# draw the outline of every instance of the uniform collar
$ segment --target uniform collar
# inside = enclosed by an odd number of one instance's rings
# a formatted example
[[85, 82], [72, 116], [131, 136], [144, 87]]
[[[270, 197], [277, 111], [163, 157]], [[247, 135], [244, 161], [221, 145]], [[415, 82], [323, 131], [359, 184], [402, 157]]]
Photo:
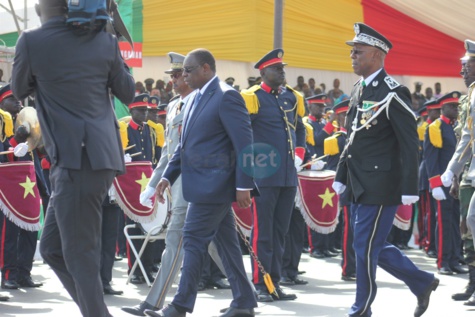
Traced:
[[261, 88], [266, 92], [270, 94], [278, 95], [279, 94], [282, 92], [282, 88], [280, 86], [278, 90], [276, 90], [267, 85], [265, 82], [262, 82], [261, 84]]
[[308, 117], [311, 121], [316, 122], [317, 122], [317, 118], [312, 115], [309, 115]]
[[129, 123], [129, 125], [132, 129], [137, 130], [142, 130], [144, 125], [145, 124], [140, 125], [135, 122], [132, 119]]
[[447, 117], [443, 115], [442, 116], [441, 114], [440, 119], [447, 124], [451, 124], [452, 122], [452, 120]]

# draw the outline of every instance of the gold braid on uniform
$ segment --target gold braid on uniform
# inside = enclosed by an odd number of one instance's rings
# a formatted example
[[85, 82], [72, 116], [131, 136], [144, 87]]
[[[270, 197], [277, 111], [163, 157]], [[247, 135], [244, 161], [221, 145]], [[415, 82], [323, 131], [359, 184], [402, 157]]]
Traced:
[[440, 126], [441, 126], [442, 121], [439, 119], [429, 125], [429, 139], [432, 145], [437, 148], [442, 148], [443, 146], [442, 134]]
[[308, 118], [307, 116], [302, 118], [302, 120], [306, 130], [306, 143], [307, 143], [313, 146], [315, 145], [314, 134], [313, 130], [314, 132], [313, 126], [309, 123], [308, 122]]
[[338, 143], [338, 136], [342, 133], [338, 133], [338, 132], [333, 135], [329, 137], [324, 140], [324, 155], [330, 155], [328, 156], [336, 155], [340, 153], [340, 151]]
[[14, 135], [13, 128], [13, 120], [11, 114], [7, 112], [0, 109], [0, 141], [3, 142], [8, 138]]
[[255, 85], [247, 89], [241, 91], [241, 95], [243, 98], [245, 102], [247, 110], [248, 110], [249, 114], [257, 114], [259, 109], [259, 101], [257, 95], [254, 93], [258, 90], [261, 89], [261, 85]]
[[127, 129], [129, 124], [123, 121], [118, 121], [119, 125], [119, 129], [120, 133], [121, 141], [123, 149], [127, 147], [129, 142]]
[[417, 128], [417, 129], [419, 140], [420, 141], [424, 141], [425, 136], [425, 132], [429, 124], [425, 121]]
[[148, 119], [147, 123], [151, 128], [151, 133], [153, 142], [151, 142], [157, 146], [162, 147], [164, 146], [165, 140], [164, 129], [162, 124], [156, 123]]

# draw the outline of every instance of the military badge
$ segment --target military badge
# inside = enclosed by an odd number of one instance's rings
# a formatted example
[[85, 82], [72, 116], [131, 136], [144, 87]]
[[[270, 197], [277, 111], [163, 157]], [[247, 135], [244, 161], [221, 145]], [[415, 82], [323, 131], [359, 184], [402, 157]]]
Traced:
[[379, 83], [378, 81], [373, 81], [372, 84], [373, 87], [377, 87]]
[[278, 58], [282, 58], [283, 54], [283, 52], [281, 51], [279, 52], [278, 52], [277, 56]]
[[354, 24], [354, 31], [357, 36], [360, 32], [359, 24], [355, 23], [357, 24]]
[[393, 78], [389, 76], [386, 76], [384, 80], [388, 86], [391, 90], [401, 85]]

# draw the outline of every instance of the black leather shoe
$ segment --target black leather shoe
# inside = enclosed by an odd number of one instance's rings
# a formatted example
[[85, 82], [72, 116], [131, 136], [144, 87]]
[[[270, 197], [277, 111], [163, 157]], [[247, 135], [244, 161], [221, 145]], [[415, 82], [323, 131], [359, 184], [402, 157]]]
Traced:
[[4, 289], [17, 289], [21, 286], [15, 281], [11, 280], [2, 280], [1, 284], [1, 288]]
[[347, 281], [352, 282], [356, 281], [356, 275], [350, 274], [352, 275], [342, 275], [341, 278], [343, 281]]
[[298, 275], [302, 275], [306, 273], [306, 271], [298, 271], [297, 275], [298, 273]]
[[146, 310], [157, 311], [159, 310], [159, 308], [151, 305], [146, 302], [141, 302], [140, 304], [132, 307], [127, 307], [125, 306], [121, 308], [121, 310], [130, 314], [137, 316], [146, 316], [144, 311]]
[[121, 255], [116, 255], [114, 259], [114, 261], [119, 261], [123, 260], [123, 257], [119, 256]]
[[417, 297], [418, 303], [414, 313], [414, 317], [418, 317], [422, 316], [427, 309], [429, 305], [429, 303], [430, 297], [432, 292], [436, 290], [439, 284], [439, 280], [438, 278], [434, 278], [434, 279], [423, 293]]
[[310, 257], [316, 258], [320, 259], [325, 258], [325, 254], [321, 251], [315, 250], [310, 253]]
[[207, 286], [209, 288], [226, 289], [231, 289], [231, 287], [229, 283], [225, 280], [224, 279], [220, 279], [218, 280], [213, 282], [209, 282]]
[[136, 285], [145, 283], [145, 281], [143, 277], [141, 276], [134, 275], [130, 280], [130, 284], [131, 283]]
[[7, 296], [0, 295], [0, 301], [4, 302], [9, 300], [9, 297]]
[[295, 283], [293, 279], [286, 277], [281, 277], [280, 282], [279, 280], [279, 284], [289, 286], [295, 285]]
[[466, 269], [463, 265], [459, 264], [458, 265], [452, 266], [450, 268], [452, 271], [458, 274], [467, 274], [469, 272], [468, 269]]
[[469, 306], [475, 306], [475, 296], [473, 293], [470, 298], [465, 302], [464, 301], [464, 305]]
[[290, 294], [284, 293], [282, 289], [278, 287], [276, 289], [277, 296], [273, 294], [271, 294], [272, 298], [277, 301], [288, 300], [294, 300], [298, 297], [294, 294]]
[[469, 283], [462, 292], [453, 294], [452, 297], [453, 300], [458, 301], [464, 301], [469, 299], [475, 291], [475, 284], [471, 284]]
[[427, 252], [427, 256], [430, 258], [437, 258], [437, 254], [434, 250], [430, 250]]
[[331, 248], [327, 251], [331, 251], [329, 252], [336, 254], [340, 254], [341, 252], [342, 251], [335, 248]]
[[324, 250], [323, 253], [325, 257], [335, 257], [339, 255], [336, 253], [334, 253], [328, 250]]
[[308, 284], [308, 281], [302, 279], [294, 278], [293, 280], [296, 286], [297, 285], [304, 285]]
[[32, 280], [31, 276], [28, 276], [28, 277], [21, 279], [18, 280], [17, 283], [20, 287], [27, 287], [32, 288], [41, 287], [43, 284], [39, 282], [36, 282]]
[[455, 273], [448, 267], [441, 267], [438, 271], [439, 274], [444, 275], [452, 275]]
[[105, 285], [104, 284], [103, 289], [104, 294], [109, 295], [122, 295], [123, 293], [123, 291], [119, 290], [114, 290], [111, 285]]
[[305, 247], [302, 248], [302, 253], [310, 253], [310, 252], [309, 248]]
[[219, 317], [251, 317], [255, 316], [255, 313], [253, 308], [239, 308], [231, 307], [227, 309], [223, 314], [219, 315]]
[[182, 313], [177, 310], [174, 305], [169, 304], [164, 308], [158, 311], [149, 310], [145, 310], [145, 314], [146, 316], [157, 317], [186, 317], [186, 313]]
[[206, 286], [204, 282], [200, 281], [198, 284], [197, 291], [204, 291], [206, 288]]
[[270, 295], [268, 291], [264, 290], [256, 290], [257, 300], [259, 302], [273, 302], [274, 300], [272, 296]]

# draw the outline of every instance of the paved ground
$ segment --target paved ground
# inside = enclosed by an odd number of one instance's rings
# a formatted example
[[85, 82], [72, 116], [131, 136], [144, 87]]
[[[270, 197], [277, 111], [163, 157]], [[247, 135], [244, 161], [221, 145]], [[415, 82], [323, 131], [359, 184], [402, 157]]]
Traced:
[[[347, 309], [353, 302], [356, 284], [340, 281], [339, 258], [319, 260], [303, 255], [300, 268], [307, 272], [301, 277], [309, 281], [308, 285], [295, 287], [286, 291], [296, 293], [298, 297], [295, 301], [260, 304], [256, 311], [256, 316], [265, 317], [345, 316]], [[7, 292], [3, 290], [0, 293], [12, 296], [9, 302], [4, 303], [0, 302], [0, 316], [4, 317], [19, 316], [54, 316], [80, 317], [79, 310], [66, 293], [59, 281], [46, 264], [41, 261], [35, 261], [33, 271], [34, 279], [43, 282], [44, 286], [38, 289], [24, 289]], [[416, 299], [404, 285], [379, 268], [377, 277], [378, 285], [378, 294], [373, 305], [373, 317], [412, 316], [416, 303]], [[461, 289], [466, 285], [467, 275], [457, 276], [439, 276], [441, 284], [431, 298], [431, 305], [424, 316], [431, 317], [455, 317], [475, 316], [475, 308], [470, 308], [459, 302], [454, 302], [450, 297], [453, 292]], [[106, 296], [106, 302], [115, 317], [124, 317], [131, 316], [121, 311], [120, 307], [126, 305], [135, 305], [145, 298], [149, 288], [145, 285], [125, 285], [126, 271], [125, 261], [116, 262], [114, 270], [114, 287], [125, 291], [123, 296]], [[229, 291], [211, 290], [199, 293], [195, 310], [192, 316], [206, 317], [219, 315], [219, 310], [229, 305], [231, 295]], [[406, 253], [422, 268], [431, 271], [435, 271], [434, 261], [425, 257], [421, 251], [411, 250]], [[170, 300], [177, 287], [173, 287], [166, 301]], [[245, 257], [246, 269], [250, 272], [249, 258]]]

